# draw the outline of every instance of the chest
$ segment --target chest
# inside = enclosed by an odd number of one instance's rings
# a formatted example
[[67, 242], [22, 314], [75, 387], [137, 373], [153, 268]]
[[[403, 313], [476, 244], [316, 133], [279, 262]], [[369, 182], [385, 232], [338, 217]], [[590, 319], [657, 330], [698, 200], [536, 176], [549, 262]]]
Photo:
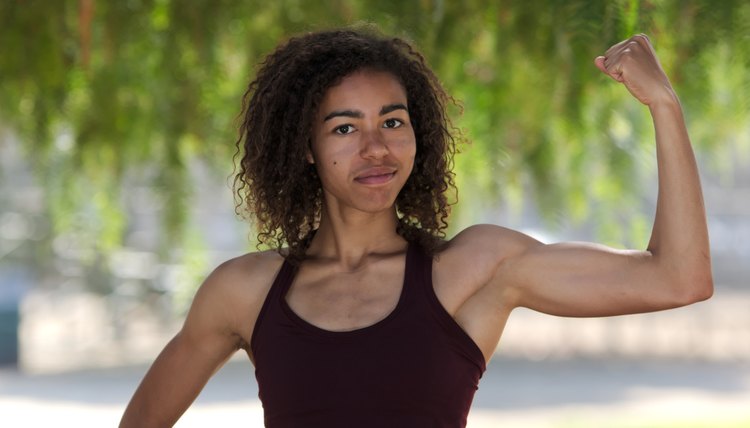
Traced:
[[253, 343], [257, 359], [255, 372], [268, 426], [297, 426], [304, 416], [305, 426], [374, 426], [463, 426], [470, 403], [484, 367], [484, 359], [480, 351], [443, 308], [432, 291], [430, 275], [425, 273], [426, 260], [404, 272], [403, 263], [394, 262], [393, 266], [341, 275], [301, 269], [269, 302]]
[[285, 297], [286, 303], [292, 311], [305, 321], [321, 329], [332, 331], [350, 331], [370, 326], [387, 317], [397, 306], [403, 290], [404, 274], [403, 257], [390, 260], [383, 260], [354, 272], [341, 272], [314, 266], [301, 268]]

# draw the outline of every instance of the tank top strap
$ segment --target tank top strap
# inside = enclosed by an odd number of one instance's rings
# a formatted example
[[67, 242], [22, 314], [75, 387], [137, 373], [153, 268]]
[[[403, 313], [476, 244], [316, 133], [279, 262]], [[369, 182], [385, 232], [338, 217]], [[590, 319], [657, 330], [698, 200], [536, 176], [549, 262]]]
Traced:
[[424, 294], [426, 287], [432, 288], [431, 274], [432, 264], [432, 260], [417, 243], [409, 242], [406, 258], [404, 285], [405, 289], [404, 292], [405, 296], [414, 297], [419, 301], [423, 299]]
[[486, 369], [486, 362], [482, 353], [477, 345], [445, 309], [434, 290], [432, 274], [433, 258], [425, 253], [417, 244], [410, 244], [410, 255], [406, 273], [408, 281], [410, 295], [417, 298], [409, 300], [427, 308], [446, 334], [456, 345], [456, 349], [470, 361], [475, 364], [482, 374]]
[[275, 298], [281, 296], [285, 296], [293, 281], [298, 270], [298, 266], [294, 264], [285, 258], [279, 271], [269, 292], [273, 294]]
[[251, 338], [250, 347], [254, 356], [259, 342], [257, 337], [261, 334], [263, 322], [269, 317], [269, 313], [273, 312], [272, 319], [281, 311], [280, 302], [283, 297], [291, 285], [298, 269], [299, 268], [285, 258], [269, 290], [259, 313], [258, 314]]

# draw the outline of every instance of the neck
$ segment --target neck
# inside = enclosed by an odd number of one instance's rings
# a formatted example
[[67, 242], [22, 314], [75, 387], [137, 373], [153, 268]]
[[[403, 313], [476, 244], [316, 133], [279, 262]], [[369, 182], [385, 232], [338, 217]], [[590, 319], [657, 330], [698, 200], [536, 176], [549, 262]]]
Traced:
[[339, 264], [341, 268], [348, 271], [355, 270], [367, 263], [368, 257], [373, 256], [385, 256], [405, 251], [406, 241], [396, 232], [398, 221], [395, 208], [377, 213], [351, 212], [344, 215], [340, 213], [331, 213], [324, 205], [321, 214], [321, 219], [318, 230], [315, 235], [306, 254], [309, 259]]

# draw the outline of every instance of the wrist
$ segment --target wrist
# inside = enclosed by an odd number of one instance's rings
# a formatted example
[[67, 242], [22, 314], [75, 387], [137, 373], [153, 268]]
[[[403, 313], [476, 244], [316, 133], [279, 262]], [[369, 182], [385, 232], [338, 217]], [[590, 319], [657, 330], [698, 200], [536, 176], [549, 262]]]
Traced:
[[667, 88], [662, 95], [654, 98], [654, 99], [648, 106], [652, 114], [666, 110], [671, 111], [681, 111], [681, 105], [679, 99], [677, 95], [672, 88]]

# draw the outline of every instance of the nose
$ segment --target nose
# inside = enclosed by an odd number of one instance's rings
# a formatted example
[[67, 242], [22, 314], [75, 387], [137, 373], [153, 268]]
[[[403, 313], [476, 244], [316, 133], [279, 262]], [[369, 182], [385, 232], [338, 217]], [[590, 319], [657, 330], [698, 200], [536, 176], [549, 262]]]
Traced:
[[369, 132], [363, 133], [363, 139], [361, 153], [362, 157], [369, 158], [378, 159], [386, 156], [389, 152], [387, 144], [383, 136], [379, 130], [375, 130]]

